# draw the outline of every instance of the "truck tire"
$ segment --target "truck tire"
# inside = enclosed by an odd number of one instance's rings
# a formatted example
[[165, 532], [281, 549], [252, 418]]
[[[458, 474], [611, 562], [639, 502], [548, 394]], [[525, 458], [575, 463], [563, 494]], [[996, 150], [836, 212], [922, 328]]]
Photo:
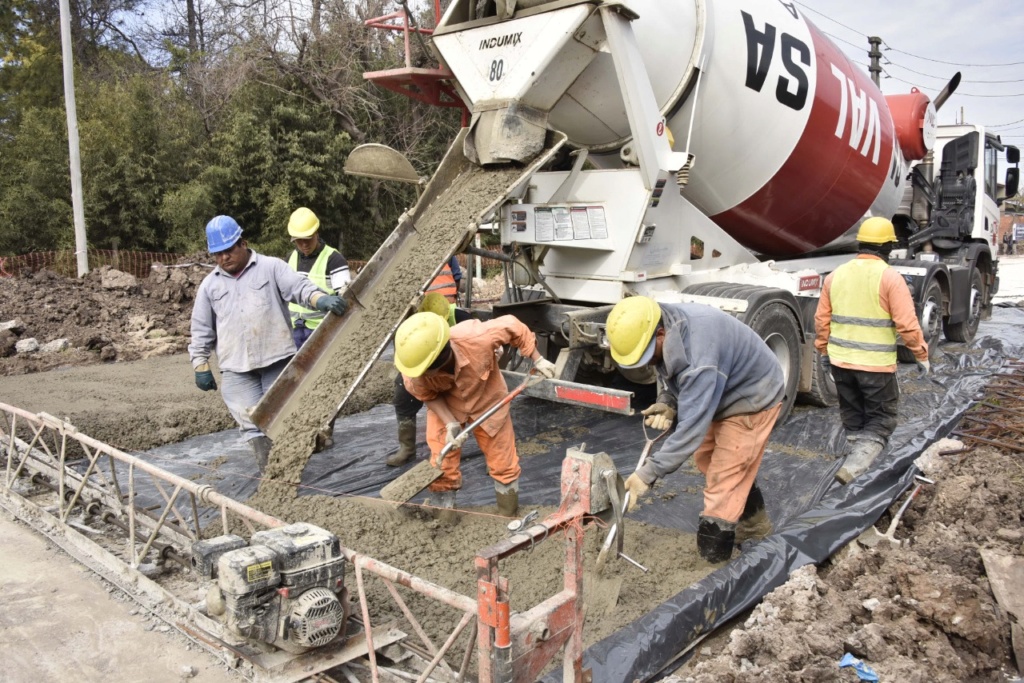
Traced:
[[782, 368], [786, 385], [786, 391], [781, 411], [777, 423], [783, 423], [791, 411], [796, 398], [799, 379], [800, 339], [798, 322], [791, 309], [782, 303], [772, 302], [755, 312], [749, 323], [749, 327], [757, 333], [777, 358]]
[[837, 404], [838, 400], [837, 390], [834, 381], [830, 375], [824, 371], [821, 360], [821, 354], [815, 351], [812, 369], [811, 390], [806, 392], [801, 392], [798, 396], [799, 403], [820, 407], [829, 407]]
[[943, 320], [943, 332], [946, 339], [955, 342], [968, 342], [972, 341], [977, 331], [982, 316], [982, 304], [984, 300], [984, 287], [981, 274], [977, 268], [973, 268], [970, 277], [970, 308], [967, 320], [950, 324]]
[[[941, 286], [933, 280], [927, 287], [922, 301], [921, 314], [919, 321], [925, 341], [928, 346], [930, 356], [935, 354], [942, 329], [942, 293]], [[901, 344], [897, 348], [897, 358], [899, 362], [912, 363], [916, 362], [916, 358], [910, 349]]]

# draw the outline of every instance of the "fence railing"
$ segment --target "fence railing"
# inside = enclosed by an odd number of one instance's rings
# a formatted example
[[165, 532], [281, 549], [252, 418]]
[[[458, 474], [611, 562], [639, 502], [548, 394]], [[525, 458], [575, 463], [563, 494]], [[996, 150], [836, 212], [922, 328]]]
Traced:
[[[172, 264], [184, 258], [185, 254], [134, 251], [124, 250], [108, 250], [88, 249], [88, 259], [90, 270], [105, 265], [133, 275], [141, 279], [148, 277], [153, 263]], [[0, 256], [0, 277], [12, 277], [28, 272], [33, 273], [46, 269], [67, 277], [75, 277], [77, 273], [77, 260], [74, 250], [37, 252], [14, 256]]]

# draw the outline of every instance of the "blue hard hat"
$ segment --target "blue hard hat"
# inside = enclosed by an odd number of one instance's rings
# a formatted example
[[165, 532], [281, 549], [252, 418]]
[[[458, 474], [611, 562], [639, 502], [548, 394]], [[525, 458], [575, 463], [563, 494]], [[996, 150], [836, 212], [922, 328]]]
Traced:
[[206, 233], [209, 253], [218, 253], [231, 248], [242, 237], [242, 229], [234, 219], [225, 215], [219, 215], [210, 220], [206, 226]]

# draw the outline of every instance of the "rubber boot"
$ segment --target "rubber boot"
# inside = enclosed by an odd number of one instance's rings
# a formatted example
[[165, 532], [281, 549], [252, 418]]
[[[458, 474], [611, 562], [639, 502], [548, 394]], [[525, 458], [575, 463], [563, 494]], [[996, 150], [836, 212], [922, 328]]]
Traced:
[[456, 491], [431, 492], [430, 504], [436, 508], [432, 511], [435, 515], [436, 519], [442, 524], [449, 526], [454, 526], [460, 522], [460, 518], [455, 508]]
[[700, 556], [709, 563], [717, 563], [729, 560], [733, 550], [736, 524], [715, 518], [701, 515], [697, 533], [697, 545]]
[[269, 454], [272, 447], [272, 442], [270, 438], [264, 435], [262, 435], [248, 441], [249, 446], [252, 450], [257, 463], [259, 474], [263, 475], [267, 467]]
[[885, 444], [866, 437], [860, 437], [853, 442], [852, 451], [847, 457], [842, 468], [836, 473], [835, 478], [841, 483], [846, 485], [866, 471], [881, 452]]
[[415, 418], [404, 418], [399, 420], [398, 425], [398, 431], [399, 447], [397, 451], [386, 459], [386, 465], [392, 467], [398, 467], [404, 465], [416, 455], [416, 422]]
[[770, 534], [774, 528], [767, 513], [762, 493], [755, 481], [748, 495], [743, 512], [735, 529], [735, 543], [739, 544], [750, 539], [760, 539]]
[[518, 510], [518, 478], [508, 484], [495, 483], [496, 501], [499, 515], [507, 517], [513, 517], [517, 516]]

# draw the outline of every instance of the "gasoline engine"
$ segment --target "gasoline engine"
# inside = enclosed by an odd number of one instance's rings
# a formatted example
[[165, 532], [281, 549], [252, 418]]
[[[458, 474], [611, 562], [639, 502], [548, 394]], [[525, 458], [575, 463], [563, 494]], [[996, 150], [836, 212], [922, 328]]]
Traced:
[[325, 645], [344, 636], [350, 607], [343, 583], [346, 562], [338, 538], [330, 532], [306, 523], [296, 523], [288, 526], [254, 533], [248, 545], [240, 536], [226, 535], [194, 543], [192, 547], [192, 565], [203, 577], [215, 581], [207, 593], [207, 611], [209, 616], [222, 622], [228, 631], [244, 639], [268, 644], [294, 654]]

